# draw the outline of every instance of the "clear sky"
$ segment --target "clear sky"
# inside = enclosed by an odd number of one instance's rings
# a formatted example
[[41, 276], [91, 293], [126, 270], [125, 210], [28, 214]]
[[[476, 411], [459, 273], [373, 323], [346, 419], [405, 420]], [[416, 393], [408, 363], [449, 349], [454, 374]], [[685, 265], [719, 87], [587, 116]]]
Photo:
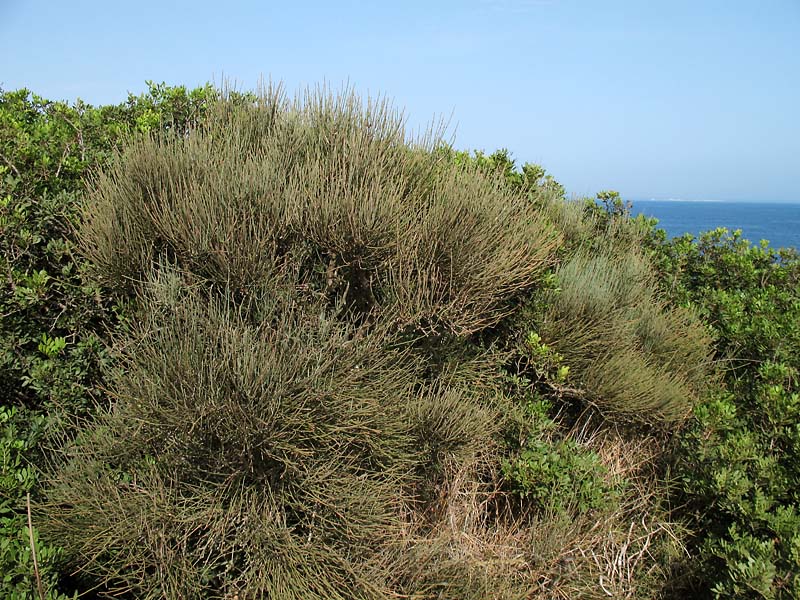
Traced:
[[488, 150], [506, 147], [519, 162], [539, 162], [574, 194], [591, 194], [602, 189], [616, 189], [628, 198], [800, 201], [800, 0], [629, 0], [444, 0], [376, 2], [337, 0], [296, 2], [177, 0], [118, 2], [110, 0], [0, 0], [0, 86], [7, 90], [27, 87], [49, 99], [83, 99], [94, 104], [118, 102], [145, 89], [146, 79], [190, 86], [232, 79], [242, 88], [255, 88], [260, 76], [283, 81], [290, 91], [325, 81], [337, 88], [346, 82], [362, 93], [384, 93], [405, 109], [411, 128], [442, 116], [449, 119], [456, 148]]

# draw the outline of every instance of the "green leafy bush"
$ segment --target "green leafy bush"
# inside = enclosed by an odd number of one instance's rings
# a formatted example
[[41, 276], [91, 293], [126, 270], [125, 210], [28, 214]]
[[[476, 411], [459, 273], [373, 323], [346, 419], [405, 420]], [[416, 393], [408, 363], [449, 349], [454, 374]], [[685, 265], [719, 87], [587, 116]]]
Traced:
[[557, 425], [550, 417], [553, 407], [551, 403], [541, 399], [529, 401], [527, 406], [533, 426], [517, 452], [503, 463], [503, 474], [513, 488], [523, 499], [535, 503], [539, 509], [555, 515], [580, 514], [614, 508], [618, 505], [623, 482], [609, 483], [610, 478], [597, 453], [578, 444], [573, 438], [560, 437]]
[[[83, 206], [84, 178], [108, 158], [120, 142], [146, 128], [141, 118], [146, 114], [149, 126], [185, 128], [202, 113], [211, 88], [193, 90], [152, 85], [149, 93], [131, 97], [122, 105], [96, 108], [79, 101], [73, 104], [48, 101], [24, 89], [12, 92], [0, 91], [0, 411], [8, 417], [4, 422], [3, 452], [2, 549], [0, 553], [0, 597], [38, 598], [32, 565], [25, 501], [28, 491], [36, 501], [40, 494], [38, 470], [54, 457], [48, 450], [60, 438], [73, 436], [79, 423], [91, 417], [99, 400], [96, 392], [102, 384], [102, 368], [109, 361], [105, 343], [108, 330], [116, 328], [125, 307], [107, 297], [86, 272], [85, 263], [75, 251], [74, 229]], [[46, 595], [57, 597], [59, 547], [40, 542], [35, 517], [33, 530]]]
[[26, 412], [15, 407], [0, 406], [0, 564], [4, 568], [0, 577], [0, 589], [4, 597], [15, 600], [32, 600], [37, 587], [34, 551], [39, 575], [48, 600], [56, 600], [66, 597], [55, 591], [59, 573], [60, 549], [56, 546], [41, 543], [37, 529], [29, 529], [26, 515], [18, 508], [27, 504], [28, 495], [37, 483], [35, 466], [31, 462], [31, 456], [35, 450], [45, 424], [45, 419], [42, 415], [28, 416]]
[[718, 355], [724, 360], [724, 389], [708, 397], [695, 411], [696, 419], [682, 437], [679, 470], [697, 534], [696, 544], [700, 559], [697, 585], [704, 593], [718, 597], [794, 598], [800, 595], [800, 461], [800, 386], [797, 381], [800, 364], [800, 261], [794, 250], [775, 250], [764, 245], [752, 246], [737, 233], [719, 229], [694, 240], [688, 236], [665, 243], [660, 256], [665, 285], [681, 301], [698, 307], [713, 327]]

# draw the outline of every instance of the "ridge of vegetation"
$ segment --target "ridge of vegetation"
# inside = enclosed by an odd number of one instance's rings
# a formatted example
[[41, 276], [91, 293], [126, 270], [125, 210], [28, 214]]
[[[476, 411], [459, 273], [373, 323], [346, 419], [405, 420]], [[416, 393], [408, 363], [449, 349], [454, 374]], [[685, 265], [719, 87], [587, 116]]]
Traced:
[[410, 140], [391, 105], [319, 89], [291, 99], [277, 86], [251, 94], [150, 84], [148, 92], [117, 106], [53, 103], [24, 91], [0, 92], [0, 389], [0, 595], [16, 599], [90, 597], [183, 598], [508, 598], [797, 597], [800, 593], [800, 393], [797, 376], [800, 356], [800, 261], [795, 251], [753, 246], [724, 230], [669, 240], [653, 221], [633, 216], [613, 191], [576, 202], [538, 165], [516, 167], [508, 153], [458, 153], [431, 134]]

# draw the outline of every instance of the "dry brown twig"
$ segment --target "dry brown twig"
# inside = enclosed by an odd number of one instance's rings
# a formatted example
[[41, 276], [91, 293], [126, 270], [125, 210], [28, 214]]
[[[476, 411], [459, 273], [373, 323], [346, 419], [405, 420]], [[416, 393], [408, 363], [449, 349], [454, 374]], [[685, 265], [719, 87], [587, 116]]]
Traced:
[[31, 507], [30, 498], [30, 492], [27, 492], [26, 496], [29, 539], [32, 556], [37, 587], [40, 600], [45, 600], [45, 596], [39, 570], [32, 525]]

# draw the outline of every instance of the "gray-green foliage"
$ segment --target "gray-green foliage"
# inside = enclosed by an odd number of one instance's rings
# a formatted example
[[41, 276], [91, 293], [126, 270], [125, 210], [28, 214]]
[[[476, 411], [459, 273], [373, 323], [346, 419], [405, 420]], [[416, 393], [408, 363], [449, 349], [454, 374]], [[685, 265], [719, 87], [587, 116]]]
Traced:
[[704, 329], [688, 309], [667, 306], [661, 299], [649, 262], [633, 251], [616, 254], [600, 250], [589, 252], [578, 250], [560, 266], [556, 273], [558, 287], [547, 292], [540, 305], [541, 314], [526, 324], [559, 353], [570, 374], [571, 392], [610, 416], [639, 422], [676, 423], [688, 418], [698, 396], [707, 386], [710, 369], [710, 341]]

